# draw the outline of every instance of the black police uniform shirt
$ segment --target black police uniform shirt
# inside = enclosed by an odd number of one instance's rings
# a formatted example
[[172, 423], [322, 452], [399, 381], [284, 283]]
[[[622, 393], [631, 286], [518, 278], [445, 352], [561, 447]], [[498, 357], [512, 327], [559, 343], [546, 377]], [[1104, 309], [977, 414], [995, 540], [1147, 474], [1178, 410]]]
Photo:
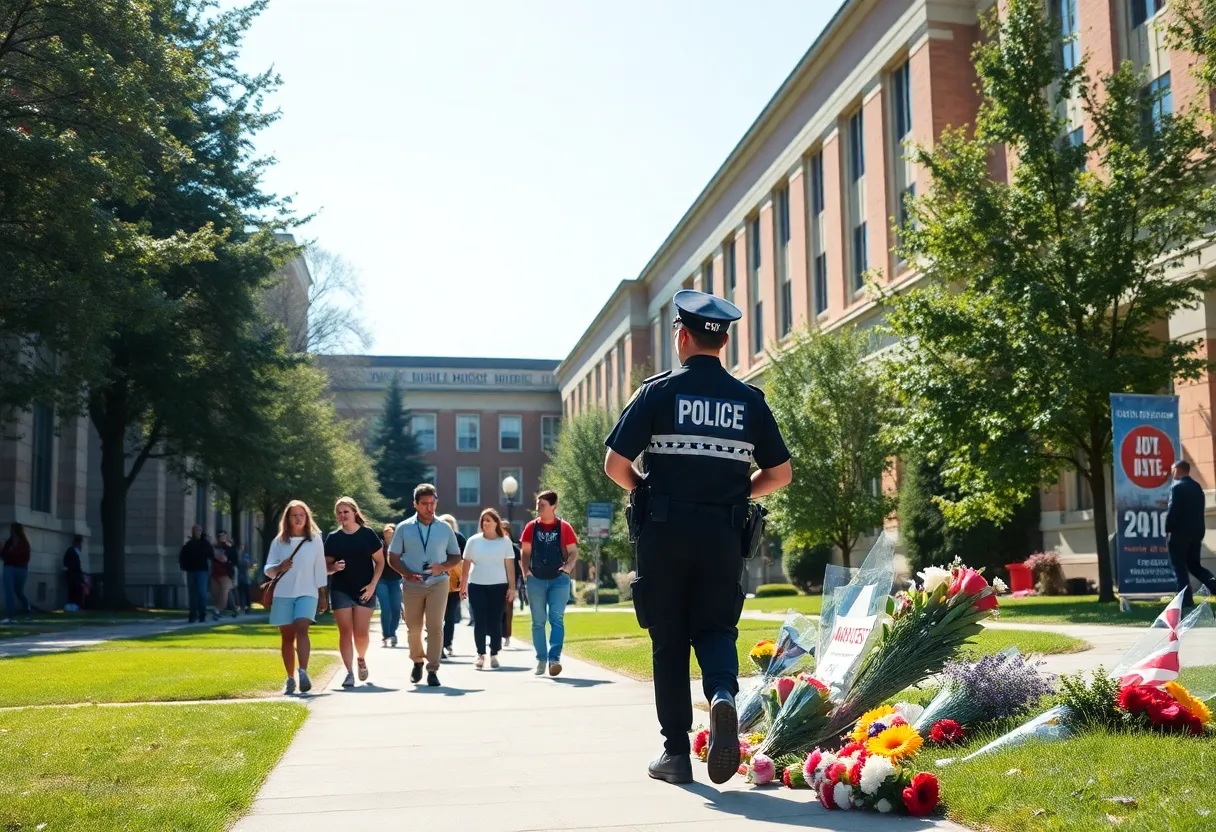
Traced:
[[625, 409], [605, 445], [630, 461], [642, 453], [645, 482], [652, 492], [687, 502], [739, 506], [750, 498], [750, 474], [752, 463], [762, 469], [777, 467], [791, 458], [761, 390], [731, 377], [715, 356], [695, 355], [681, 367], [646, 380]]

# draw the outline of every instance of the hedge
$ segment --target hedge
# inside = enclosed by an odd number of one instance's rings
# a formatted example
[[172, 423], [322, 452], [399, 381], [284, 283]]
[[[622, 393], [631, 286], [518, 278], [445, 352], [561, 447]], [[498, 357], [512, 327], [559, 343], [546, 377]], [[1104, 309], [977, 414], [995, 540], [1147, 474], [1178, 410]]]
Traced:
[[755, 591], [755, 597], [759, 598], [772, 597], [777, 597], [796, 596], [800, 594], [798, 588], [792, 584], [784, 583], [776, 583], [760, 585]]

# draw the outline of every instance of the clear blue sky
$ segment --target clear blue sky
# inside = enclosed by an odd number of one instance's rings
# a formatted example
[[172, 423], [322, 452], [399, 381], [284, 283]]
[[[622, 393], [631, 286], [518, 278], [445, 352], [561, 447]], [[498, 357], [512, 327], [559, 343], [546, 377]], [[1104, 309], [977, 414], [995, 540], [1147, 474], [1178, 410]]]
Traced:
[[276, 66], [285, 83], [270, 103], [282, 109], [282, 119], [258, 138], [258, 150], [280, 160], [266, 178], [272, 191], [293, 195], [301, 213], [319, 212], [302, 233], [357, 267], [375, 337], [372, 353], [563, 358], [620, 280], [636, 276], [839, 6], [839, 0], [613, 0], [274, 0], [249, 35], [243, 61], [248, 70]]

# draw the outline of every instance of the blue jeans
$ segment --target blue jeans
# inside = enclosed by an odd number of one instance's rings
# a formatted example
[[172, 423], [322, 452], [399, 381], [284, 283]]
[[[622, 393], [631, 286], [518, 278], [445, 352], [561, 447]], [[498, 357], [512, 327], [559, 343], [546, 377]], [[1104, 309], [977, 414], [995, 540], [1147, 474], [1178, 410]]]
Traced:
[[189, 571], [185, 573], [188, 593], [189, 617], [191, 621], [205, 621], [209, 586], [209, 572], [205, 570], [199, 571]]
[[19, 567], [3, 565], [3, 583], [5, 603], [6, 617], [13, 618], [17, 613], [18, 598], [23, 605], [25, 614], [29, 615], [31, 611], [30, 604], [25, 594], [25, 587], [28, 574], [28, 567]]
[[[532, 621], [532, 636], [538, 662], [556, 662], [560, 660], [564, 637], [564, 611], [570, 597], [571, 578], [568, 574], [562, 573], [555, 578], [546, 580], [531, 576], [527, 578], [527, 583]], [[549, 639], [546, 643], [546, 619], [550, 627]]]
[[402, 617], [402, 581], [381, 581], [377, 583], [375, 594], [380, 606], [382, 638], [388, 638], [395, 637]]

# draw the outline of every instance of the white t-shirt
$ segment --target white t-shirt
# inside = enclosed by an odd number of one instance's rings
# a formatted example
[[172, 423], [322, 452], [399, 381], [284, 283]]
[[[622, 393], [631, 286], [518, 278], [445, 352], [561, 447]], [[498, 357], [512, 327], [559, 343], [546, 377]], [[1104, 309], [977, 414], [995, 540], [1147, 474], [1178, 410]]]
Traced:
[[514, 551], [509, 538], [500, 536], [492, 539], [485, 538], [483, 534], [479, 533], [468, 539], [463, 558], [471, 564], [469, 584], [487, 585], [506, 584], [508, 580], [506, 561], [514, 561]]
[[[298, 597], [319, 597], [319, 589], [327, 585], [327, 569], [324, 552], [324, 545], [321, 535], [317, 534], [311, 540], [305, 541], [293, 558], [291, 567], [278, 582], [275, 589], [275, 598]], [[268, 555], [265, 570], [269, 576], [269, 569], [287, 560], [300, 542], [302, 538], [298, 536], [290, 538], [290, 542], [283, 542], [277, 535], [272, 542]]]

